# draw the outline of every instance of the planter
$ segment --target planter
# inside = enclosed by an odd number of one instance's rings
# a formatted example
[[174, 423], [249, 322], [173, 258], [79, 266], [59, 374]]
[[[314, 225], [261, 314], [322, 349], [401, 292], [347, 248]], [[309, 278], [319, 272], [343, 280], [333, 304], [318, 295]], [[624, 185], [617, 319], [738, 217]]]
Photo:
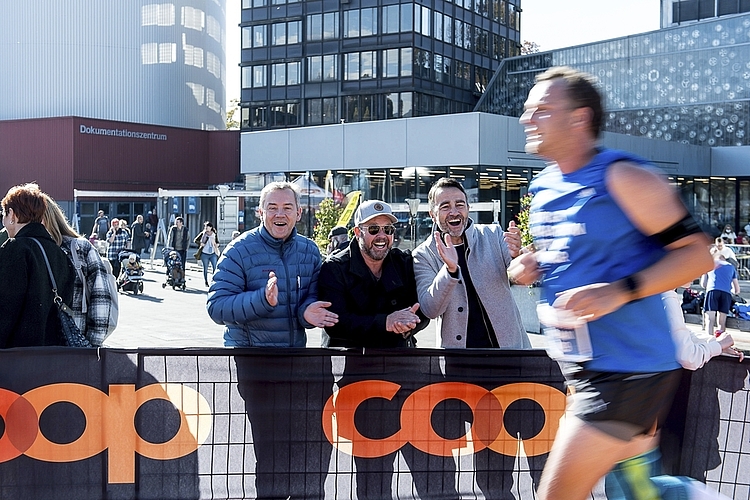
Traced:
[[536, 310], [537, 304], [540, 299], [541, 287], [531, 287], [519, 285], [513, 285], [511, 288], [511, 293], [520, 313], [525, 330], [529, 333], [540, 334], [541, 330]]

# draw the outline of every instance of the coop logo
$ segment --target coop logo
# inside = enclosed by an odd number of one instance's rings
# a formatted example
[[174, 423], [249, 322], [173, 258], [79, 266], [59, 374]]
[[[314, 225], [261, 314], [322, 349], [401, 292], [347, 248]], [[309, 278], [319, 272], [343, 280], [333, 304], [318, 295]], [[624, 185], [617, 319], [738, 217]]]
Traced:
[[[544, 425], [536, 435], [522, 441], [527, 456], [536, 456], [549, 452], [561, 418], [565, 411], [565, 395], [555, 387], [534, 383], [511, 383], [489, 390], [473, 384], [454, 382], [449, 382], [427, 385], [410, 394], [401, 407], [400, 428], [391, 436], [381, 439], [371, 439], [361, 434], [356, 427], [354, 416], [360, 404], [369, 399], [375, 398], [392, 399], [401, 386], [392, 382], [377, 380], [369, 380], [346, 385], [329, 398], [323, 411], [323, 425], [326, 438], [338, 449], [353, 456], [365, 458], [382, 457], [398, 450], [407, 443], [426, 453], [439, 456], [468, 455], [488, 448], [498, 453], [516, 457], [519, 438], [510, 434], [503, 426], [502, 414], [513, 402], [521, 400], [532, 400], [540, 406], [544, 414]], [[473, 422], [466, 434], [456, 439], [448, 439], [439, 435], [432, 426], [432, 412], [439, 403], [451, 399], [462, 401], [473, 411]]]
[[[59, 383], [37, 387], [21, 395], [0, 388], [0, 415], [5, 423], [5, 430], [0, 440], [0, 463], [12, 460], [21, 455], [46, 462], [69, 462], [83, 460], [108, 450], [108, 483], [135, 483], [135, 454], [158, 460], [175, 459], [192, 453], [208, 439], [212, 421], [211, 410], [205, 398], [195, 390], [180, 384], [153, 384], [136, 389], [134, 385], [125, 384], [109, 385], [109, 395], [91, 386], [71, 383]], [[172, 438], [162, 443], [152, 443], [142, 439], [135, 427], [135, 414], [142, 405], [153, 400], [165, 400], [172, 403], [180, 415], [180, 427]], [[46, 408], [57, 402], [70, 402], [82, 411], [86, 419], [86, 425], [81, 435], [71, 443], [59, 444], [46, 439], [39, 426], [39, 417]]]

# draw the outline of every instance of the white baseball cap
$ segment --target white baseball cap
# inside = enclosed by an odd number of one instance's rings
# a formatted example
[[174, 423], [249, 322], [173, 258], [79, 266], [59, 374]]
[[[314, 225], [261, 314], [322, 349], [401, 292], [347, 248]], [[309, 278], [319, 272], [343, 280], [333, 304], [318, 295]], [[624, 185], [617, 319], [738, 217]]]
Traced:
[[383, 215], [387, 216], [390, 219], [391, 223], [396, 223], [398, 219], [392, 214], [391, 206], [381, 200], [370, 200], [361, 204], [356, 211], [354, 217], [355, 225], [360, 225], [378, 216]]

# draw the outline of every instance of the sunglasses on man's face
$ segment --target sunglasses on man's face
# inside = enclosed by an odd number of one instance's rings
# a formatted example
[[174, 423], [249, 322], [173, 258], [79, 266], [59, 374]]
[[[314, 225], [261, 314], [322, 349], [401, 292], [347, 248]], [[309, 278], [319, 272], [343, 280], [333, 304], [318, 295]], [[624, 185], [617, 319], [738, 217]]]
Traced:
[[395, 226], [391, 225], [382, 225], [384, 226], [376, 225], [372, 225], [368, 226], [361, 226], [361, 229], [366, 229], [369, 234], [374, 236], [380, 233], [381, 228], [385, 234], [389, 236], [394, 234], [395, 230]]

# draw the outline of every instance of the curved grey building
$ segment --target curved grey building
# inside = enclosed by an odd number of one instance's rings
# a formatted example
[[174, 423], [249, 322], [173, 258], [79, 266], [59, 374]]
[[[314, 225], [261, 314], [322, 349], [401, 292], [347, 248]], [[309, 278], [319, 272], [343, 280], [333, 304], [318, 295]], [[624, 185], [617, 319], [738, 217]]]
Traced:
[[32, 0], [24, 2], [5, 2], [0, 20], [0, 120], [72, 116], [211, 130], [225, 128], [225, 44], [226, 0], [176, 0], [158, 3], [146, 0], [113, 1], [85, 0]]

